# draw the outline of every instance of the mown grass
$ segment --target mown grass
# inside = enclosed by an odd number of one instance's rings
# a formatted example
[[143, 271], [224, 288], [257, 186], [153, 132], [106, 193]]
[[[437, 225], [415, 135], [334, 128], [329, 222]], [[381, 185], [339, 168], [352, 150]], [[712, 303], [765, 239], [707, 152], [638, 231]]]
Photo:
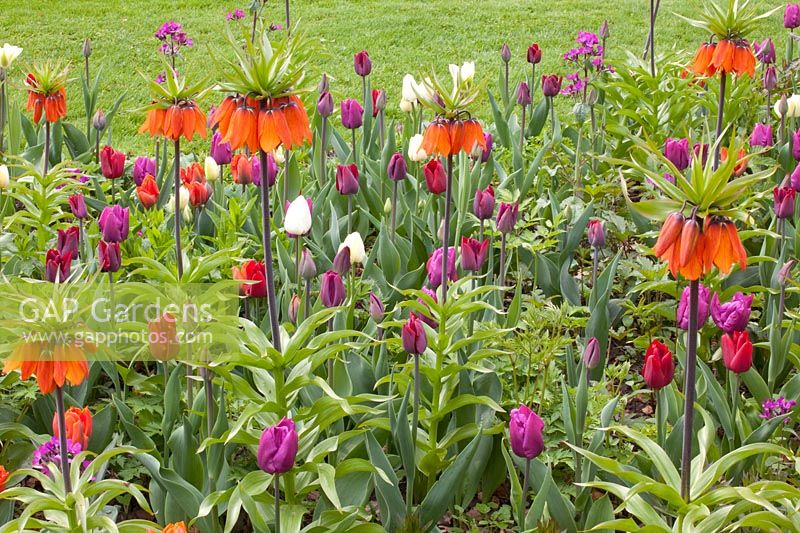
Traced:
[[[539, 72], [566, 73], [570, 70], [560, 56], [571, 47], [577, 30], [597, 30], [604, 19], [609, 19], [611, 36], [608, 42], [608, 54], [612, 62], [624, 62], [627, 50], [641, 55], [647, 30], [648, 4], [647, 0], [488, 0], [467, 2], [451, 0], [292, 0], [293, 15], [316, 48], [308, 78], [313, 86], [323, 71], [330, 75], [335, 99], [360, 96], [360, 81], [352, 70], [352, 54], [366, 48], [374, 61], [372, 86], [387, 89], [391, 111], [395, 114], [404, 73], [423, 73], [435, 68], [444, 75], [447, 63], [475, 60], [478, 76], [494, 84], [500, 69], [498, 50], [503, 42], [508, 42], [514, 55], [512, 66], [520, 76], [528, 68], [524, 53], [530, 42], [538, 41], [545, 54]], [[57, 57], [72, 63], [73, 80], [69, 87], [69, 119], [84, 125], [80, 78], [82, 41], [89, 36], [93, 41], [92, 70], [103, 68], [101, 106], [108, 106], [123, 90], [127, 93], [114, 127], [115, 144], [125, 149], [141, 150], [150, 145], [148, 139], [135, 133], [143, 115], [135, 110], [148, 102], [147, 86], [141, 75], [153, 78], [162, 68], [153, 33], [165, 20], [181, 21], [196, 44], [180, 63], [179, 69], [193, 78], [206, 75], [213, 81], [217, 66], [210, 56], [225, 54], [224, 14], [235, 7], [246, 7], [245, 1], [179, 0], [172, 2], [149, 0], [38, 0], [25, 2], [0, 0], [2, 39], [26, 49], [10, 74], [14, 98], [23, 103], [22, 79], [25, 65]], [[704, 35], [674, 15], [697, 16], [703, 6], [701, 1], [663, 0], [657, 26], [658, 50], [685, 50], [686, 61]], [[782, 45], [785, 39], [780, 12], [761, 24], [754, 38], [772, 36]], [[283, 2], [269, 0], [266, 12], [270, 21], [283, 22]], [[757, 0], [764, 10], [784, 4], [778, 0]], [[207, 106], [219, 100], [213, 93], [203, 103]]]

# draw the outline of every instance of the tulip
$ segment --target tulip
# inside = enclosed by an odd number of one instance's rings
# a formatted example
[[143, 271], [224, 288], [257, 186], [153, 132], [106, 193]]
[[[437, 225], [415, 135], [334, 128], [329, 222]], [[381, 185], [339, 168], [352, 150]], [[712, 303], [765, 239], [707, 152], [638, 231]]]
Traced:
[[491, 185], [488, 185], [485, 190], [478, 189], [476, 190], [473, 205], [473, 211], [476, 217], [481, 221], [489, 219], [494, 215], [495, 199], [494, 191]]
[[583, 361], [586, 367], [591, 370], [597, 367], [600, 361], [600, 347], [598, 339], [596, 337], [592, 337], [585, 346], [583, 354]]
[[10, 184], [10, 174], [7, 165], [3, 164], [4, 165], [0, 165], [0, 190], [4, 190], [8, 188]]
[[357, 75], [364, 77], [368, 76], [371, 72], [372, 68], [372, 63], [369, 56], [368, 52], [365, 50], [359, 52], [354, 55], [354, 69]]
[[300, 236], [305, 235], [310, 231], [312, 223], [312, 212], [311, 199], [300, 195], [293, 201], [289, 205], [286, 211], [284, 222], [284, 229], [290, 236]]
[[179, 521], [181, 522], [171, 523], [166, 525], [162, 531], [162, 533], [188, 533], [188, 529], [186, 525], [183, 521]]
[[343, 303], [345, 299], [345, 289], [342, 278], [338, 272], [330, 270], [323, 274], [320, 284], [320, 295], [324, 306], [329, 308], [333, 307], [337, 307]]
[[765, 89], [769, 92], [773, 91], [777, 86], [777, 72], [774, 66], [771, 65], [764, 69], [762, 83]]
[[724, 364], [727, 369], [737, 374], [745, 373], [752, 367], [753, 351], [753, 346], [747, 331], [735, 331], [733, 332], [724, 334], [721, 339], [721, 348]]
[[281, 150], [277, 150], [274, 154], [267, 154], [267, 162], [266, 169], [262, 169], [259, 157], [253, 155], [252, 172], [254, 185], [260, 186], [262, 176], [266, 175], [268, 186], [273, 187], [276, 181], [277, 175], [279, 170], [278, 165], [284, 163], [283, 153]]
[[512, 232], [517, 222], [519, 211], [519, 205], [517, 201], [511, 204], [507, 203], [501, 203], [498, 212], [496, 223], [498, 231], [505, 234]]
[[204, 161], [204, 173], [207, 180], [212, 182], [217, 180], [220, 176], [220, 167], [219, 165], [212, 156], [207, 156]]
[[461, 265], [463, 270], [468, 271], [479, 272], [482, 268], [486, 260], [490, 243], [488, 239], [482, 241], [472, 238], [462, 237], [461, 244]]
[[428, 155], [422, 148], [423, 139], [423, 135], [419, 134], [416, 134], [409, 139], [408, 154], [409, 159], [415, 162], [420, 162], [427, 159]]
[[395, 152], [390, 159], [387, 169], [387, 174], [390, 179], [396, 182], [404, 180], [407, 174], [407, 166], [404, 158], [401, 152]]
[[797, 261], [793, 259], [786, 262], [780, 269], [777, 276], [779, 284], [784, 289], [786, 285], [790, 278], [792, 270], [797, 262]]
[[761, 62], [768, 65], [776, 62], [776, 50], [773, 42], [769, 37], [760, 43], [756, 42], [753, 45], [756, 58]]
[[124, 171], [125, 157], [125, 153], [114, 150], [111, 146], [105, 145], [100, 152], [100, 160], [102, 175], [108, 179], [116, 179], [122, 176]]
[[333, 111], [333, 100], [331, 94], [326, 91], [321, 93], [318, 99], [316, 108], [318, 113], [321, 117], [326, 118], [330, 116]]
[[7, 70], [9, 69], [16, 58], [20, 55], [23, 50], [22, 48], [12, 45], [6, 42], [0, 49], [0, 68]]
[[792, 3], [788, 3], [785, 9], [784, 16], [784, 27], [788, 29], [795, 29], [800, 27], [800, 4]]
[[373, 118], [377, 117], [379, 113], [385, 109], [386, 103], [386, 94], [384, 90], [373, 89], [371, 93], [372, 103], [373, 108], [372, 113]]
[[[699, 283], [698, 292], [698, 302], [696, 318], [696, 322], [698, 329], [702, 328], [706, 321], [709, 315], [709, 300], [710, 292], [708, 288]], [[682, 291], [677, 310], [677, 322], [680, 329], [685, 330], [689, 330], [689, 311], [690, 287], [688, 286]]]
[[168, 312], [165, 312], [157, 318], [148, 322], [148, 342], [150, 351], [154, 358], [162, 362], [173, 359], [178, 356], [180, 349], [180, 345], [177, 333], [177, 321], [174, 315]]
[[354, 232], [347, 235], [339, 247], [339, 251], [346, 247], [349, 248], [350, 260], [350, 264], [363, 264], [366, 259], [366, 255], [364, 243], [359, 232]]
[[417, 355], [424, 353], [427, 347], [427, 335], [422, 322], [418, 316], [414, 312], [410, 313], [408, 321], [402, 326], [401, 333], [401, 337], [403, 348], [408, 354]]
[[750, 139], [750, 146], [753, 147], [757, 146], [766, 147], [771, 147], [773, 144], [773, 132], [771, 124], [757, 123], [754, 127]]
[[77, 219], [82, 220], [88, 217], [88, 215], [84, 197], [81, 193], [77, 193], [68, 197], [68, 202], [70, 206], [72, 213]]
[[543, 95], [547, 97], [555, 97], [560, 93], [562, 84], [563, 78], [562, 76], [552, 75], [544, 75], [542, 78], [542, 87]]
[[333, 270], [339, 274], [344, 275], [348, 273], [351, 267], [350, 256], [350, 251], [349, 247], [345, 246], [341, 246], [333, 260]]
[[[186, 209], [189, 204], [191, 194], [188, 188], [182, 185], [179, 190], [179, 209], [182, 211]], [[169, 208], [174, 210], [173, 202], [169, 202]]]
[[519, 83], [517, 88], [516, 95], [518, 105], [525, 107], [526, 106], [530, 105], [532, 100], [530, 90], [528, 84], [523, 81]]
[[277, 425], [266, 428], [260, 437], [257, 455], [257, 461], [259, 468], [270, 474], [281, 474], [289, 471], [293, 468], [298, 448], [298, 435], [293, 421], [284, 416]]
[[288, 309], [288, 315], [289, 319], [293, 324], [297, 324], [298, 315], [301, 301], [297, 294], [293, 294]]
[[402, 94], [402, 99], [412, 104], [417, 102], [418, 98], [415, 88], [417, 85], [416, 81], [411, 74], [406, 74], [403, 79]]
[[710, 306], [711, 316], [715, 324], [726, 333], [731, 333], [737, 331], [744, 331], [748, 324], [751, 312], [751, 306], [753, 299], [753, 295], [746, 296], [740, 292], [736, 292], [730, 301], [721, 305], [717, 292], [713, 295]]
[[414, 104], [410, 101], [403, 98], [400, 101], [399, 105], [399, 109], [404, 113], [410, 113], [412, 112], [414, 108]]
[[121, 265], [121, 254], [119, 242], [107, 242], [101, 239], [98, 243], [98, 256], [101, 272], [117, 272]]
[[267, 295], [266, 274], [266, 268], [264, 262], [261, 261], [249, 260], [240, 267], [232, 267], [232, 276], [234, 280], [249, 282], [240, 284], [240, 293], [244, 296], [252, 298], [263, 298]]
[[507, 43], [503, 43], [500, 53], [501, 59], [504, 63], [509, 63], [509, 62], [511, 58], [511, 52], [509, 47]]
[[604, 224], [602, 220], [593, 219], [588, 222], [587, 229], [587, 235], [590, 245], [594, 248], [601, 248], [605, 247], [606, 239]]
[[790, 177], [790, 182], [791, 186], [796, 192], [800, 191], [800, 164], [798, 164], [793, 171]]
[[98, 109], [94, 115], [92, 119], [92, 126], [98, 133], [104, 130], [107, 124], [107, 120], [105, 114], [102, 109]]
[[533, 459], [540, 455], [544, 449], [544, 441], [543, 437], [544, 429], [544, 422], [538, 415], [522, 403], [518, 408], [511, 410], [510, 414], [509, 429], [510, 442], [513, 453], [518, 456], [527, 459]]
[[224, 142], [221, 133], [217, 130], [212, 136], [211, 140], [210, 155], [218, 165], [230, 164], [232, 160], [232, 149], [230, 143]]
[[693, 147], [693, 151], [694, 157], [700, 157], [702, 163], [705, 167], [707, 161], [708, 155], [709, 145], [706, 143], [695, 143]]
[[129, 210], [118, 205], [115, 205], [104, 208], [98, 221], [102, 233], [103, 239], [107, 242], [120, 242], [127, 239], [129, 231]]
[[67, 252], [71, 253], [71, 257], [74, 258], [78, 256], [79, 230], [78, 226], [72, 226], [64, 230], [59, 229], [57, 232], [57, 244], [56, 249], [63, 257]]
[[341, 111], [341, 118], [343, 126], [347, 129], [354, 130], [362, 126], [363, 120], [363, 109], [359, 102], [353, 99], [347, 99], [342, 101], [340, 105]]
[[689, 166], [691, 159], [689, 149], [689, 141], [687, 138], [679, 139], [668, 138], [665, 142], [664, 150], [663, 151], [664, 155], [679, 171], [683, 171]]
[[642, 373], [645, 382], [648, 387], [653, 390], [658, 390], [665, 387], [671, 383], [674, 377], [674, 373], [675, 369], [673, 355], [665, 345], [657, 340], [653, 340], [646, 352], [644, 365]]
[[358, 193], [359, 189], [359, 171], [357, 165], [353, 163], [348, 165], [337, 165], [336, 170], [336, 188], [339, 193], [343, 195], [353, 195]]
[[315, 263], [311, 254], [307, 249], [303, 249], [299, 268], [302, 279], [308, 280], [313, 279], [316, 275], [316, 267]]
[[527, 62], [533, 65], [540, 63], [542, 58], [542, 51], [537, 43], [533, 43], [528, 47], [527, 54]]
[[374, 292], [370, 292], [369, 297], [369, 313], [371, 318], [377, 323], [381, 322], [384, 316], [385, 312], [385, 308], [383, 303], [379, 297]]
[[[431, 287], [438, 288], [442, 282], [443, 274], [442, 270], [443, 256], [443, 249], [437, 247], [430, 256], [426, 264], [426, 268], [428, 275], [428, 282]], [[456, 251], [455, 247], [449, 247], [447, 254], [447, 279], [454, 282], [458, 279], [455, 262], [455, 255]]]
[[775, 103], [773, 108], [775, 113], [778, 117], [797, 118], [800, 114], [800, 95], [794, 94], [787, 98], [785, 94]]
[[[65, 413], [67, 438], [71, 443], [80, 444], [82, 452], [88, 449], [88, 443], [92, 433], [92, 416], [88, 407], [81, 409], [74, 407], [70, 407]], [[52, 429], [54, 437], [59, 437], [57, 414], [55, 412], [52, 423]]]
[[429, 161], [423, 168], [427, 188], [429, 192], [436, 195], [444, 193], [446, 189], [447, 176], [443, 166], [439, 160], [435, 158]]
[[155, 159], [144, 156], [140, 156], [135, 160], [133, 170], [133, 178], [136, 186], [140, 186], [146, 175], [155, 175]]
[[45, 264], [45, 273], [47, 281], [52, 282], [62, 282], [68, 278], [70, 273], [72, 258], [72, 253], [68, 251], [62, 254], [56, 249], [49, 249], [46, 255]]
[[793, 157], [796, 161], [800, 161], [800, 130], [797, 130], [792, 133], [791, 140], [791, 148]]
[[785, 219], [793, 217], [794, 211], [794, 207], [795, 189], [789, 186], [782, 187], [775, 187], [773, 190], [775, 216], [780, 219]]
[[158, 200], [160, 192], [156, 182], [152, 175], [147, 175], [142, 182], [136, 189], [140, 201], [145, 209], [148, 209], [154, 206]]
[[483, 164], [487, 162], [491, 154], [493, 146], [493, 138], [491, 133], [485, 133], [484, 136], [486, 149], [481, 149], [480, 159]]
[[608, 38], [610, 34], [609, 29], [609, 24], [607, 19], [605, 20], [604, 20], [599, 29], [598, 33], [600, 37], [600, 38], [604, 40]]

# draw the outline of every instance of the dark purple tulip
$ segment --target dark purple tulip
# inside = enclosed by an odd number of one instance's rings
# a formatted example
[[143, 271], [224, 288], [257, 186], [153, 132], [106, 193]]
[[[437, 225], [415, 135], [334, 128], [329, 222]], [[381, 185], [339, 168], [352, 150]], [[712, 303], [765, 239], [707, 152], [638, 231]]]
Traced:
[[794, 201], [796, 193], [794, 189], [790, 186], [785, 186], [783, 187], [776, 187], [773, 189], [774, 205], [774, 210], [777, 218], [782, 219], [792, 218], [794, 214]]
[[347, 246], [343, 246], [337, 253], [334, 258], [333, 263], [333, 270], [340, 275], [345, 275], [349, 271], [351, 267], [350, 252], [350, 248]]
[[373, 292], [370, 292], [369, 297], [369, 313], [371, 317], [375, 322], [379, 322], [382, 320], [385, 313], [385, 308], [383, 303], [379, 297]]
[[596, 337], [592, 337], [585, 346], [583, 354], [583, 361], [586, 367], [591, 370], [597, 367], [600, 361], [600, 347], [598, 339]]
[[493, 146], [493, 138], [491, 133], [485, 133], [484, 135], [486, 148], [481, 151], [481, 156], [480, 158], [482, 163], [486, 163], [491, 155]]
[[342, 101], [340, 105], [341, 111], [341, 117], [343, 126], [348, 129], [356, 129], [362, 126], [363, 120], [363, 109], [359, 102], [353, 99], [347, 99]]
[[270, 474], [281, 474], [289, 471], [293, 468], [298, 448], [298, 435], [293, 421], [284, 416], [277, 425], [266, 428], [260, 437], [257, 455], [258, 466], [264, 471]]
[[773, 42], [769, 37], [760, 43], [757, 42], [753, 43], [755, 54], [757, 59], [764, 64], [774, 64], [776, 60], [776, 50]]
[[323, 73], [320, 82], [318, 86], [318, 93], [321, 94], [325, 92], [329, 92], [329, 81], [328, 77], [326, 73]]
[[[431, 287], [436, 288], [441, 285], [443, 276], [442, 267], [442, 263], [443, 253], [442, 248], [437, 247], [430, 256], [426, 264], [426, 268], [428, 275], [428, 282]], [[456, 269], [455, 258], [456, 250], [454, 246], [448, 248], [448, 253], [447, 278], [451, 281], [455, 281], [458, 279]]]
[[518, 219], [519, 209], [518, 201], [511, 204], [507, 203], [501, 203], [498, 212], [496, 223], [497, 229], [502, 233], [509, 233], [513, 231]]
[[68, 201], [73, 215], [78, 219], [85, 219], [88, 215], [84, 197], [81, 193], [77, 193], [68, 197]]
[[[419, 313], [418, 318], [428, 325], [434, 329], [438, 328], [438, 323], [432, 318], [423, 313]], [[435, 290], [427, 287], [422, 287], [422, 292], [432, 299], [434, 302], [438, 303], [438, 298]], [[428, 309], [429, 314], [431, 314], [430, 307], [427, 301], [426, 301], [421, 297], [417, 299], [417, 302], [424, 306]]]
[[544, 449], [544, 440], [543, 436], [544, 428], [544, 422], [536, 413], [523, 404], [510, 412], [509, 431], [510, 442], [513, 453], [521, 458], [532, 459], [540, 455]]
[[593, 219], [589, 221], [587, 228], [587, 237], [590, 245], [595, 248], [604, 248], [606, 241], [606, 235], [603, 220]]
[[321, 282], [321, 298], [324, 306], [329, 308], [339, 306], [344, 302], [345, 296], [345, 288], [341, 276], [335, 271], [329, 270], [323, 274]]
[[503, 62], [508, 64], [511, 58], [511, 52], [509, 47], [507, 43], [503, 43], [501, 47], [500, 55]]
[[695, 157], [700, 157], [703, 165], [706, 166], [709, 150], [709, 145], [706, 143], [695, 143], [693, 147], [693, 152]]
[[121, 265], [121, 254], [119, 242], [112, 242], [108, 243], [102, 240], [98, 241], [98, 258], [101, 272], [117, 272]]
[[[690, 288], [687, 286], [682, 292], [678, 305], [676, 318], [679, 328], [683, 330], [688, 330], [689, 326], [689, 310]], [[698, 293], [697, 324], [698, 329], [704, 325], [709, 315], [709, 302], [710, 292], [708, 288], [700, 283]]]
[[333, 100], [331, 94], [327, 91], [323, 91], [320, 95], [318, 99], [317, 106], [317, 111], [320, 116], [327, 118], [332, 114], [333, 110]]
[[354, 55], [354, 67], [355, 71], [359, 76], [364, 77], [368, 76], [371, 72], [372, 68], [372, 63], [369, 56], [368, 52], [365, 50], [359, 52]]
[[230, 143], [223, 142], [221, 133], [217, 131], [212, 136], [211, 140], [210, 155], [218, 165], [230, 164], [232, 159], [232, 151]]
[[353, 164], [348, 165], [337, 165], [336, 170], [336, 188], [339, 193], [343, 195], [350, 195], [357, 194], [359, 189], [359, 173], [357, 165]]
[[461, 246], [461, 265], [463, 270], [477, 272], [481, 270], [487, 258], [489, 245], [490, 244], [488, 239], [482, 241], [472, 238], [462, 237]]
[[414, 355], [423, 354], [427, 347], [427, 336], [422, 322], [418, 316], [414, 313], [410, 313], [408, 321], [402, 327], [401, 334], [401, 338], [404, 349], [407, 353]]
[[781, 287], [785, 287], [791, 276], [792, 270], [797, 262], [794, 258], [785, 263], [780, 269], [778, 273], [778, 281]]
[[683, 171], [689, 166], [691, 160], [689, 148], [689, 141], [687, 138], [679, 139], [668, 138], [665, 142], [663, 154], [678, 170]]
[[542, 58], [542, 51], [537, 43], [533, 43], [528, 47], [527, 54], [527, 62], [534, 65], [540, 63]]
[[522, 81], [519, 84], [516, 91], [517, 103], [521, 106], [527, 106], [531, 104], [531, 96], [529, 87], [526, 82]]
[[735, 331], [744, 331], [747, 327], [751, 313], [751, 307], [753, 299], [753, 295], [744, 296], [742, 292], [736, 292], [730, 301], [721, 305], [717, 292], [713, 295], [710, 306], [711, 316], [714, 322], [720, 329], [726, 333], [731, 333]]
[[71, 268], [72, 254], [68, 251], [62, 254], [57, 249], [49, 249], [46, 255], [45, 264], [45, 275], [48, 282], [63, 282], [69, 277]]
[[796, 192], [800, 192], [800, 163], [795, 168], [790, 177], [790, 182], [792, 187]]
[[301, 256], [300, 267], [299, 266], [300, 274], [303, 279], [307, 280], [312, 279], [316, 276], [316, 272], [317, 272], [315, 263], [311, 254], [308, 250], [304, 248]]
[[800, 4], [792, 3], [788, 3], [785, 9], [784, 16], [784, 27], [788, 29], [795, 29], [800, 27]]
[[71, 253], [71, 257], [74, 258], [78, 256], [79, 230], [78, 226], [72, 226], [64, 230], [59, 229], [57, 233], [57, 244], [56, 249], [62, 256], [69, 252]]
[[400, 181], [405, 179], [407, 174], [407, 165], [402, 153], [403, 152], [395, 152], [390, 159], [387, 169], [387, 173], [389, 178], [394, 181]]
[[792, 155], [795, 160], [800, 162], [800, 130], [797, 130], [792, 133], [791, 140]]
[[765, 89], [770, 92], [774, 90], [777, 86], [777, 72], [774, 66], [771, 65], [765, 68], [762, 83]]
[[109, 243], [123, 241], [128, 238], [129, 228], [129, 210], [118, 205], [105, 207], [101, 214], [98, 222], [103, 236], [103, 240]]
[[473, 206], [473, 211], [476, 217], [480, 220], [486, 220], [493, 217], [495, 205], [495, 197], [493, 189], [491, 185], [488, 185], [485, 190], [477, 189], [476, 191]]
[[542, 87], [543, 95], [547, 97], [555, 97], [560, 93], [563, 80], [563, 76], [551, 75], [543, 75], [542, 78]]
[[753, 147], [757, 146], [766, 147], [771, 147], [773, 144], [773, 132], [771, 124], [756, 123], [750, 138], [750, 146]]
[[134, 161], [133, 174], [133, 179], [137, 187], [141, 185], [146, 175], [155, 175], [155, 159], [144, 156], [140, 156]]

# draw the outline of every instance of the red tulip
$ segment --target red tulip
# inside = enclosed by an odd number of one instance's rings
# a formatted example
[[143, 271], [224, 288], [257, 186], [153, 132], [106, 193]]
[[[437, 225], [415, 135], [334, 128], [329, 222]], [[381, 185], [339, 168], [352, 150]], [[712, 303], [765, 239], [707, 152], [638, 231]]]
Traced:
[[[80, 409], [76, 407], [71, 407], [65, 412], [66, 430], [67, 439], [73, 443], [77, 443], [81, 445], [81, 450], [87, 450], [90, 437], [92, 433], [92, 415], [88, 408]], [[53, 434], [55, 437], [59, 437], [57, 413], [54, 413], [52, 424]]]
[[424, 166], [424, 173], [428, 191], [433, 194], [440, 194], [445, 192], [446, 188], [446, 183], [447, 177], [443, 166], [438, 159], [433, 159]]
[[114, 150], [111, 146], [105, 145], [100, 152], [100, 159], [102, 175], [108, 179], [115, 179], [121, 177], [124, 171], [125, 157], [125, 153]]
[[673, 379], [675, 370], [673, 356], [666, 345], [657, 340], [653, 340], [646, 352], [644, 367], [642, 372], [645, 382], [650, 389], [657, 390], [666, 387]]
[[721, 342], [721, 347], [724, 365], [731, 371], [738, 374], [746, 372], [752, 367], [753, 351], [753, 346], [747, 331], [734, 331], [723, 335]]

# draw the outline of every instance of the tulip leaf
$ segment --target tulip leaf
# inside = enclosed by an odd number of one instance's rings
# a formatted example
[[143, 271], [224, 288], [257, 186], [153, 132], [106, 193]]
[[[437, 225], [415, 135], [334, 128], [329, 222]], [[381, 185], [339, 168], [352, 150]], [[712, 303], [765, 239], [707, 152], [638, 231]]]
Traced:
[[384, 472], [387, 482], [382, 476], [372, 475], [380, 510], [382, 523], [387, 530], [392, 531], [397, 530], [404, 523], [406, 515], [405, 504], [399, 489], [398, 480], [392, 467], [381, 446], [371, 433], [366, 433], [366, 446], [370, 462], [378, 469]]

